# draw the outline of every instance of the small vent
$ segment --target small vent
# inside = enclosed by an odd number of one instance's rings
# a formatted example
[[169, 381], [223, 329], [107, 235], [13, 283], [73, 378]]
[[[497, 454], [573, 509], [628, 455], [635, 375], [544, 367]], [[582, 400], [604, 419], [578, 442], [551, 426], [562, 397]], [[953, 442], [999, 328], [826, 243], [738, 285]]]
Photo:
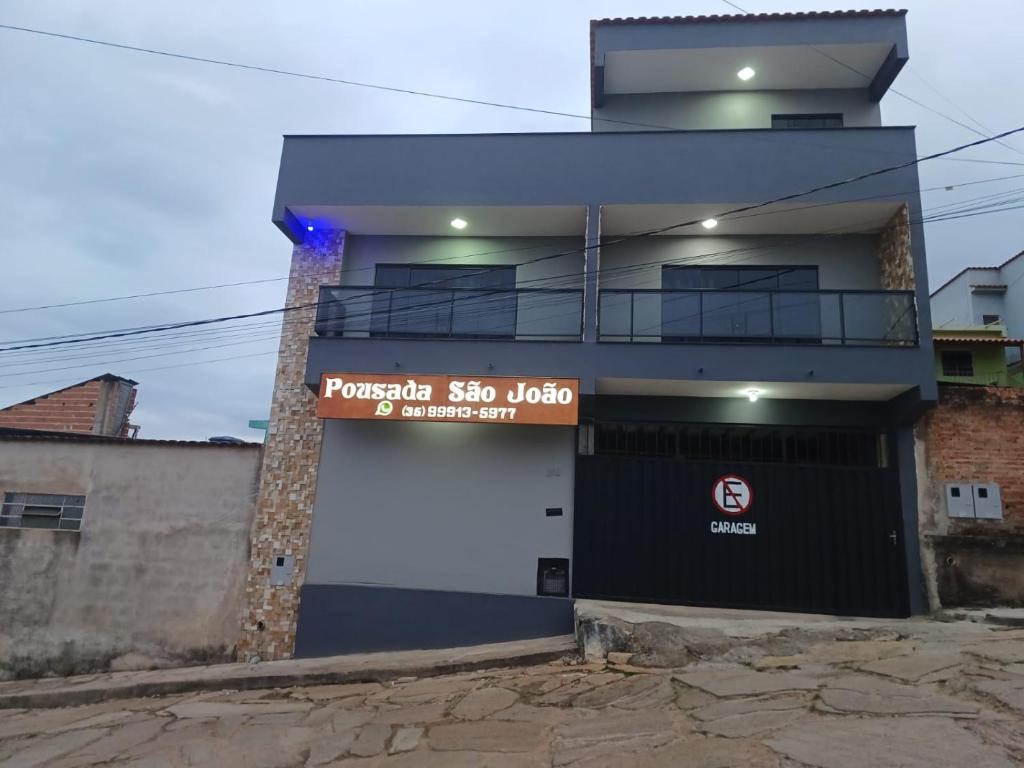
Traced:
[[569, 560], [562, 558], [539, 558], [538, 562], [537, 581], [537, 594], [541, 596], [548, 596], [569, 597]]

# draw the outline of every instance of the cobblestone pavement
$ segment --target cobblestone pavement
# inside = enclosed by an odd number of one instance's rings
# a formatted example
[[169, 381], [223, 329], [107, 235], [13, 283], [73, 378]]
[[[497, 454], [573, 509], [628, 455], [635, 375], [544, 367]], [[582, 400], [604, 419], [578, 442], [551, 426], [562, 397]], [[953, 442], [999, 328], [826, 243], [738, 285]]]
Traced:
[[697, 662], [678, 669], [637, 668], [624, 664], [558, 663], [391, 682], [212, 693], [113, 701], [73, 708], [0, 711], [0, 766], [219, 766], [435, 766], [447, 768], [653, 766], [896, 766], [996, 768], [1024, 764], [1024, 630], [1009, 630], [921, 639], [902, 636], [822, 642], [789, 656], [760, 655], [736, 661]]

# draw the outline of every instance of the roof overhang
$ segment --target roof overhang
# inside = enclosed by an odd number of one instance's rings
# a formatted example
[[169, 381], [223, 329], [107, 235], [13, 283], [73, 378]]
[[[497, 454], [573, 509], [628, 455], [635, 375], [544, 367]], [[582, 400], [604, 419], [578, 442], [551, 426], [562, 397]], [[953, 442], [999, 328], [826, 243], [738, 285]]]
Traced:
[[[804, 234], [871, 234], [880, 232], [900, 209], [903, 201], [878, 201], [838, 203], [795, 203], [767, 207], [717, 219], [719, 224], [709, 231], [698, 225], [666, 230], [663, 235], [739, 236], [748, 235]], [[722, 211], [740, 208], [753, 203], [735, 202], [679, 205], [606, 205], [602, 207], [601, 236], [612, 236], [660, 229], [681, 222], [701, 221], [719, 215]]]
[[962, 346], [964, 345], [979, 344], [996, 346], [1015, 347], [1020, 347], [1024, 346], [1024, 339], [1004, 337], [973, 337], [969, 336], [961, 337], [955, 337], [935, 335], [933, 331], [933, 342], [935, 346], [952, 345]]
[[[287, 209], [292, 218], [289, 228], [304, 233], [309, 228], [342, 230], [357, 235], [441, 236], [584, 236], [586, 226], [586, 206], [412, 206], [292, 205]], [[451, 221], [461, 219], [468, 224], [464, 229], [453, 229]]]
[[[828, 89], [867, 89], [872, 100], [880, 100], [908, 59], [904, 11], [869, 11], [808, 14], [754, 14], [725, 16], [612, 19], [591, 22], [591, 62], [592, 106], [602, 107], [605, 95], [674, 92]], [[756, 70], [756, 77], [743, 82], [736, 73], [745, 66]]]
[[689, 380], [630, 379], [622, 378], [601, 378], [596, 381], [596, 394], [717, 398], [724, 397], [746, 398], [751, 389], [757, 389], [759, 398], [768, 399], [867, 401], [888, 401], [913, 389], [913, 385], [908, 384], [840, 383], [815, 383], [784, 381], [760, 381], [755, 379], [732, 382]]

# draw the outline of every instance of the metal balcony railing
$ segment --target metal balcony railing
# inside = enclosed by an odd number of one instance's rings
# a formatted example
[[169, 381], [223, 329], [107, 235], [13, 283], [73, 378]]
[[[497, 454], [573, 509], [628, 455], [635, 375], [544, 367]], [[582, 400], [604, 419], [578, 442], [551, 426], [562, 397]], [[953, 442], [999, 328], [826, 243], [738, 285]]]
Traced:
[[840, 345], [916, 346], [918, 342], [917, 318], [913, 291], [820, 290], [816, 291], [780, 290], [767, 291], [694, 289], [690, 290], [601, 290], [599, 302], [599, 340], [612, 342], [723, 343], [729, 342]]
[[581, 341], [583, 290], [542, 289], [412, 288], [388, 288], [369, 286], [322, 286], [320, 290], [315, 329], [317, 335], [330, 337], [429, 338]]

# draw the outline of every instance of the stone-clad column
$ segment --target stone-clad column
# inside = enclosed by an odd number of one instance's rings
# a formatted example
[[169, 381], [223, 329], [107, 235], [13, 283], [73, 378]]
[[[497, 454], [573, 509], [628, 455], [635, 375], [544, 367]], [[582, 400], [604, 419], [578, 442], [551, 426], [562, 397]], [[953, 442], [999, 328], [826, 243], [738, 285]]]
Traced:
[[915, 290], [915, 276], [911, 245], [909, 208], [904, 204], [887, 224], [879, 235], [877, 250], [879, 260], [881, 285], [884, 290]]
[[[261, 473], [256, 513], [251, 538], [251, 555], [239, 659], [290, 659], [294, 649], [299, 593], [306, 570], [311, 517], [315, 494], [323, 424], [315, 416], [316, 396], [303, 384], [309, 340], [314, 331], [315, 308], [287, 311], [283, 320], [269, 426]], [[346, 234], [342, 231], [315, 231], [293, 249], [286, 303], [289, 307], [315, 303], [320, 285], [339, 283]], [[274, 557], [293, 555], [296, 563], [290, 585], [271, 586], [271, 564]]]

